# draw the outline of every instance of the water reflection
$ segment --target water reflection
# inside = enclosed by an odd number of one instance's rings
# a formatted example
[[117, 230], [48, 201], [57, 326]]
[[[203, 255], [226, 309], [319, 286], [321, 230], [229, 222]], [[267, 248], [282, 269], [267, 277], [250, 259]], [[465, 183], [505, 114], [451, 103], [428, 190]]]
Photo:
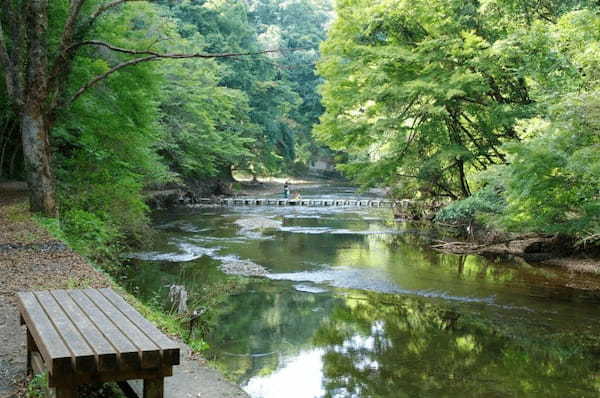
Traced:
[[316, 332], [313, 342], [324, 349], [323, 358], [325, 397], [402, 397], [433, 396], [437, 397], [486, 396], [592, 397], [600, 394], [599, 353], [589, 350], [597, 344], [593, 340], [587, 341], [552, 328], [527, 325], [528, 335], [515, 334], [521, 327], [500, 327], [472, 313], [452, 310], [417, 299], [371, 293], [354, 294], [341, 306], [337, 306], [327, 321], [323, 323]]
[[[598, 291], [572, 288], [582, 283], [590, 287], [589, 277], [517, 263], [499, 262], [475, 256], [442, 255], [422, 245], [424, 232], [411, 225], [389, 223], [384, 212], [378, 210], [246, 208], [242, 209], [185, 209], [157, 214], [160, 237], [147, 252], [133, 254], [134, 261], [127, 274], [128, 285], [147, 301], [166, 294], [165, 286], [173, 283], [185, 285], [196, 302], [212, 308], [195, 336], [208, 338], [211, 348], [207, 355], [229, 376], [255, 397], [347, 397], [564, 396], [583, 397], [600, 395], [600, 345], [595, 336], [600, 324]], [[269, 271], [267, 278], [253, 279], [224, 276], [218, 269], [219, 261], [230, 256], [265, 266]]]

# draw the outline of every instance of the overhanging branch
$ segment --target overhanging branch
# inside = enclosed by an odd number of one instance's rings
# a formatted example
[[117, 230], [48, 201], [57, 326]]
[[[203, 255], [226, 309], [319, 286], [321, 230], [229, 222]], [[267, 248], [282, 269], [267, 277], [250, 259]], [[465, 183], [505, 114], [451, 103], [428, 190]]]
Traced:
[[72, 103], [76, 100], [86, 91], [119, 70], [127, 67], [146, 62], [163, 59], [187, 59], [200, 58], [204, 59], [219, 58], [225, 58], [245, 56], [249, 56], [288, 51], [293, 51], [304, 50], [301, 48], [266, 50], [255, 52], [233, 53], [217, 53], [213, 54], [207, 53], [182, 54], [176, 53], [171, 53], [163, 54], [148, 50], [133, 50], [120, 48], [100, 41], [88, 41], [79, 43], [72, 47], [78, 47], [82, 45], [92, 45], [103, 46], [117, 52], [133, 55], [147, 55], [147, 56], [133, 59], [116, 65], [104, 73], [96, 76], [76, 92], [69, 102]]
[[86, 84], [79, 89], [71, 99], [69, 102], [72, 103], [80, 97], [87, 90], [117, 71], [126, 67], [135, 65], [140, 63], [154, 60], [159, 57], [153, 55], [147, 57], [141, 58], [137, 58], [117, 65], [113, 67], [106, 72], [95, 77]]
[[182, 59], [193, 58], [220, 58], [246, 56], [273, 53], [278, 53], [288, 51], [293, 51], [306, 50], [306, 48], [280, 49], [265, 50], [254, 52], [230, 53], [167, 53], [160, 53], [156, 51], [148, 50], [140, 50], [121, 48], [105, 42], [96, 40], [89, 40], [73, 44], [69, 49], [70, 52], [80, 47], [88, 45], [103, 47], [113, 51], [131, 55], [151, 55], [160, 58]]

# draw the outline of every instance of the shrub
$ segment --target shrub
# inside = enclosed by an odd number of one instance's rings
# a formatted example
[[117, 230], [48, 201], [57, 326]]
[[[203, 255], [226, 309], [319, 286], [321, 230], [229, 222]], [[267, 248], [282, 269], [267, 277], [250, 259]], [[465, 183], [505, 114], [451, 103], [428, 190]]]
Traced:
[[82, 210], [73, 209], [64, 213], [61, 220], [61, 228], [69, 245], [76, 251], [85, 256], [97, 261], [108, 257], [112, 257], [117, 251], [118, 247], [118, 242], [122, 237], [118, 229], [107, 221], [95, 214]]
[[497, 215], [502, 213], [506, 205], [498, 187], [488, 185], [469, 197], [462, 200], [453, 202], [444, 208], [436, 215], [435, 220], [437, 221], [456, 224], [469, 224], [490, 215]]

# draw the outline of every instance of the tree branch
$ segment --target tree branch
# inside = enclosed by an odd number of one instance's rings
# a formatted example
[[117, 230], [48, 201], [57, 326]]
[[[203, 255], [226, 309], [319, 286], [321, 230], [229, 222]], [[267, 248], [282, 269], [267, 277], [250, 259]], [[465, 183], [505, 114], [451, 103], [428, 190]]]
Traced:
[[96, 76], [76, 92], [69, 102], [72, 103], [80, 97], [87, 90], [116, 72], [124, 68], [145, 62], [163, 59], [184, 59], [201, 58], [205, 59], [216, 58], [223, 58], [258, 55], [278, 52], [303, 50], [300, 48], [288, 49], [265, 50], [256, 52], [234, 53], [216, 53], [214, 54], [206, 53], [184, 54], [172, 53], [163, 54], [152, 51], [134, 50], [120, 48], [100, 41], [88, 41], [75, 44], [72, 48], [84, 45], [96, 45], [105, 47], [111, 50], [127, 54], [138, 55], [147, 55], [147, 56], [133, 59], [116, 65], [104, 73]]
[[86, 84], [80, 88], [70, 100], [69, 102], [72, 103], [76, 100], [86, 91], [98, 83], [117, 71], [126, 67], [135, 65], [140, 63], [154, 60], [159, 58], [156, 56], [152, 55], [147, 57], [142, 58], [138, 58], [125, 62], [119, 64], [113, 67], [106, 72], [102, 74], [96, 76]]
[[80, 16], [81, 10], [86, 0], [72, 0], [70, 5], [69, 16], [66, 21], [63, 30], [63, 34], [61, 40], [61, 48], [67, 50], [71, 45], [75, 32], [76, 25], [78, 20]]
[[53, 99], [51, 108], [55, 109], [64, 89], [66, 81], [60, 77], [67, 75], [70, 71], [74, 55], [70, 50], [73, 44], [78, 20], [79, 20], [82, 8], [86, 0], [71, 0], [69, 15], [64, 26], [60, 44], [60, 51], [53, 64], [49, 79], [49, 91]]
[[189, 54], [183, 53], [161, 53], [150, 50], [140, 50], [121, 48], [105, 42], [96, 40], [89, 40], [76, 43], [69, 47], [68, 51], [73, 51], [80, 47], [88, 45], [103, 47], [116, 52], [133, 55], [151, 55], [160, 58], [182, 59], [195, 58], [219, 58], [234, 57], [256, 55], [289, 51], [293, 51], [306, 50], [306, 48], [278, 49], [266, 50], [254, 52], [232, 53], [193, 53]]

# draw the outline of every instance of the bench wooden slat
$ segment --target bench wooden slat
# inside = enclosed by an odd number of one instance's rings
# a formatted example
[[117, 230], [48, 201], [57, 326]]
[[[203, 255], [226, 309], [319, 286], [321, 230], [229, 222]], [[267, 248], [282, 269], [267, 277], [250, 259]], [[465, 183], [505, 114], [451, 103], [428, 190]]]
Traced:
[[180, 350], [178, 344], [166, 336], [156, 327], [129, 304], [119, 295], [109, 288], [97, 289], [102, 294], [130, 320], [148, 336], [162, 351], [163, 365], [178, 365], [180, 362]]
[[81, 371], [88, 372], [96, 370], [96, 358], [92, 349], [82, 336], [70, 319], [53, 297], [48, 291], [40, 291], [34, 293], [40, 304], [48, 315], [56, 330], [63, 340], [72, 355], [73, 361], [73, 368], [77, 371]]
[[93, 289], [84, 289], [83, 291], [108, 318], [129, 338], [134, 345], [138, 347], [141, 355], [142, 368], [155, 368], [160, 366], [161, 359], [160, 348], [153, 342], [135, 325], [126, 317], [109, 301], [97, 290]]
[[141, 356], [137, 347], [115, 326], [111, 320], [107, 318], [101, 310], [80, 290], [71, 290], [66, 292], [95, 325], [97, 328], [105, 337], [116, 348], [119, 362], [119, 368], [124, 370], [129, 369], [137, 369], [141, 368]]
[[117, 369], [117, 351], [103, 335], [94, 324], [77, 305], [65, 290], [53, 290], [51, 294], [76, 326], [82, 335], [94, 352], [97, 358], [98, 371], [111, 371]]
[[70, 352], [57, 332], [44, 310], [39, 303], [36, 297], [31, 293], [18, 293], [18, 306], [28, 328], [35, 340], [50, 373], [69, 371], [72, 369], [72, 358]]

